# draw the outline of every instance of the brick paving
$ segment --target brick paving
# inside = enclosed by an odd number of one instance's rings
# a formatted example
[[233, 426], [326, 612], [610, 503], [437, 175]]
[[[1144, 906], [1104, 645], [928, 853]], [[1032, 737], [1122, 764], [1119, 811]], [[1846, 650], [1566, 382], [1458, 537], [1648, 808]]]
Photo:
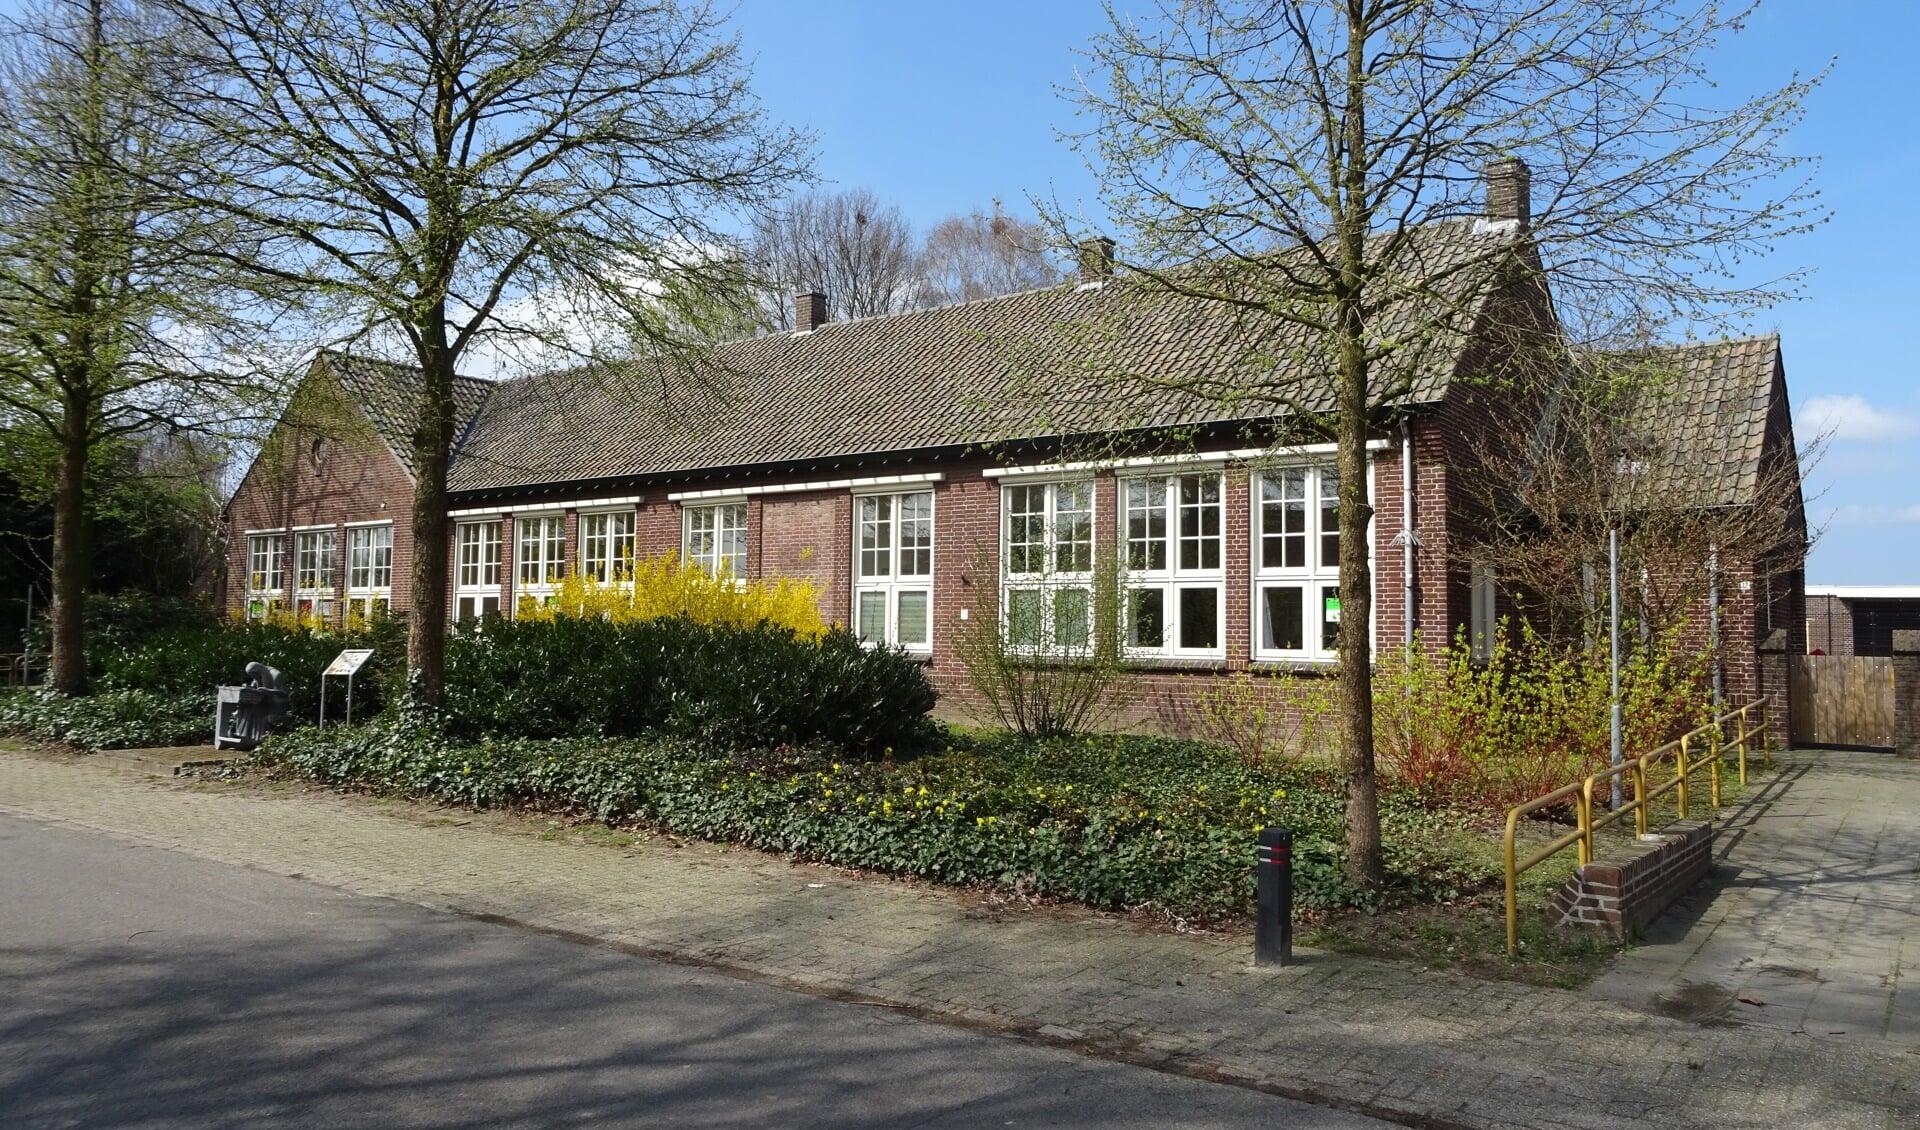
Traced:
[[435, 824], [402, 807], [308, 793], [285, 796], [158, 783], [80, 761], [61, 762], [0, 751], [0, 811], [440, 909], [496, 917], [824, 993], [897, 1004], [925, 1016], [1022, 1032], [1138, 1063], [1233, 1081], [1418, 1125], [1493, 1127], [1911, 1127], [1920, 1124], [1920, 1046], [1895, 1039], [1857, 1040], [1760, 1027], [1674, 1020], [1611, 1000], [1317, 952], [1286, 970], [1252, 970], [1245, 941], [1147, 932], [1099, 915], [991, 914], [977, 897], [791, 865], [758, 853], [658, 838], [619, 848], [506, 834], [462, 813]]

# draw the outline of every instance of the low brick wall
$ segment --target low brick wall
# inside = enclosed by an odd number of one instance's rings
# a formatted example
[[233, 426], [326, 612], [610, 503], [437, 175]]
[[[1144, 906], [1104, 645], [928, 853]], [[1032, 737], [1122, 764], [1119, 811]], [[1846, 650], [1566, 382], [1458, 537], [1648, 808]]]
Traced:
[[1620, 850], [1614, 858], [1599, 860], [1579, 868], [1552, 902], [1552, 919], [1559, 926], [1601, 933], [1620, 940], [1652, 921], [1657, 915], [1713, 869], [1713, 826], [1704, 821], [1681, 821]]

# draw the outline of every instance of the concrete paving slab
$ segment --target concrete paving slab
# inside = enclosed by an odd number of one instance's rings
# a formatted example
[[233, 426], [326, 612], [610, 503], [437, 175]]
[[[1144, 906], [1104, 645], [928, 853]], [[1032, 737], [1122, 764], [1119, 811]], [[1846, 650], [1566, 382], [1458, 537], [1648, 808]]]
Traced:
[[1591, 996], [1666, 1014], [1676, 996], [1692, 1001], [1730, 999], [1725, 1015], [1737, 1023], [1888, 1042], [1920, 1053], [1920, 1011], [1902, 988], [1910, 955], [1920, 947], [1920, 762], [1867, 751], [1799, 750], [1783, 756], [1779, 775], [1760, 784], [1748, 806], [1722, 830], [1717, 872], [1649, 928], [1642, 942], [1588, 989]]

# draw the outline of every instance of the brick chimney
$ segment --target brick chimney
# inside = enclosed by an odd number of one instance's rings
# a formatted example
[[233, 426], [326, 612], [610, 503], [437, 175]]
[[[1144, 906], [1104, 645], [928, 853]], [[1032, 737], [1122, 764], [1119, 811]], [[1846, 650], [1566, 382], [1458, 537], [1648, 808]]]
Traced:
[[1484, 170], [1486, 185], [1485, 214], [1491, 220], [1514, 220], [1523, 230], [1530, 226], [1531, 197], [1530, 188], [1530, 171], [1525, 162], [1517, 158], [1507, 158], [1487, 164]]
[[1116, 245], [1113, 239], [1103, 236], [1097, 236], [1081, 241], [1078, 246], [1078, 281], [1083, 285], [1098, 283], [1110, 279], [1114, 273], [1114, 253]]
[[798, 293], [795, 297], [794, 326], [796, 334], [810, 332], [818, 328], [828, 320], [826, 295], [818, 290]]

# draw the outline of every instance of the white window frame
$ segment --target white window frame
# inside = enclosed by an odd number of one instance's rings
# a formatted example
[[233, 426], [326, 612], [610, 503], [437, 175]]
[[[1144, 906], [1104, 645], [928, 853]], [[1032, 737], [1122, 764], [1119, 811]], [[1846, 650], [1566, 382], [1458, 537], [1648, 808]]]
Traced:
[[[501, 553], [504, 522], [499, 518], [457, 522], [455, 529], [455, 622], [499, 614], [501, 610]], [[470, 528], [478, 535], [470, 539], [466, 534]], [[471, 562], [467, 551], [471, 547], [473, 551]], [[485, 537], [485, 531], [491, 531], [491, 538]]]
[[248, 562], [246, 601], [246, 617], [251, 620], [264, 619], [286, 608], [286, 535], [284, 531], [249, 532], [247, 536]]
[[636, 554], [637, 515], [632, 508], [608, 509], [604, 508], [579, 512], [579, 567], [581, 575], [603, 585], [613, 583], [631, 586]]
[[350, 525], [346, 529], [346, 554], [347, 572], [346, 605], [349, 615], [368, 619], [387, 614], [391, 604], [393, 556], [393, 523], [387, 522]]
[[734, 500], [683, 506], [683, 559], [716, 577], [727, 577], [738, 583], [747, 579], [749, 509], [745, 499]]
[[[852, 502], [852, 605], [849, 618], [856, 635], [871, 646], [895, 646], [917, 654], [932, 653], [935, 507], [934, 492], [929, 490], [855, 493]], [[901, 638], [902, 606], [918, 600], [923, 608], [919, 638]], [[872, 624], [867, 613], [869, 600], [877, 601], [879, 624]], [[924, 531], [924, 541], [916, 535], [911, 546], [903, 544], [907, 536]]]
[[1469, 641], [1471, 658], [1480, 661], [1491, 660], [1497, 627], [1497, 575], [1491, 563], [1475, 561], [1469, 564]]
[[[1175, 469], [1163, 474], [1128, 474], [1116, 482], [1118, 547], [1123, 567], [1122, 641], [1128, 657], [1224, 659], [1226, 647], [1226, 486], [1224, 473], [1219, 468]], [[1213, 594], [1212, 645], [1190, 647], [1182, 642], [1187, 629], [1184, 593], [1209, 591]], [[1160, 643], [1136, 643], [1139, 626], [1135, 621], [1142, 603], [1151, 597], [1159, 602]], [[1151, 515], [1156, 509], [1162, 513], [1162, 526], [1157, 537], [1151, 529]], [[1197, 495], [1190, 503], [1185, 491], [1192, 485]], [[1143, 517], [1144, 528], [1136, 530], [1135, 515]], [[1151, 505], [1157, 487], [1160, 505]], [[1211, 502], [1206, 496], [1207, 487], [1212, 487]]]
[[[1009, 650], [1036, 654], [1055, 654], [1090, 651], [1096, 644], [1094, 572], [1098, 543], [1097, 493], [1092, 478], [1076, 477], [1002, 484], [1000, 532], [1000, 628]], [[1039, 541], [1021, 540], [1020, 546], [1038, 546], [1040, 569], [1014, 571], [1014, 499], [1030, 502], [1034, 490], [1041, 491], [1041, 510], [1020, 510], [1021, 515], [1039, 515]], [[1029, 594], [1039, 594], [1038, 639], [1021, 639], [1015, 620], [1015, 606]], [[1077, 593], [1082, 604], [1080, 631], [1063, 638], [1060, 614], [1067, 599]], [[1062, 492], [1071, 492], [1072, 506], [1066, 509], [1077, 529], [1082, 525], [1078, 516], [1084, 512], [1084, 535], [1063, 543], [1061, 536]], [[1072, 557], [1063, 565], [1060, 551], [1067, 546], [1074, 547]], [[1085, 542], [1084, 569], [1077, 547]]]
[[334, 566], [339, 547], [338, 530], [332, 527], [297, 529], [294, 533], [294, 560], [295, 576], [292, 608], [304, 620], [310, 616], [328, 622], [332, 620], [337, 592], [334, 574]]
[[[514, 515], [514, 600], [516, 608], [523, 597], [543, 603], [551, 599], [565, 575], [566, 565], [565, 535], [566, 519], [564, 512], [524, 513]], [[540, 554], [530, 556], [525, 552], [530, 544], [539, 546]]]
[[[1327, 646], [1326, 635], [1328, 601], [1337, 607], [1340, 578], [1337, 551], [1328, 559], [1325, 537], [1338, 534], [1337, 525], [1328, 529], [1332, 496], [1327, 493], [1327, 476], [1335, 474], [1337, 468], [1326, 462], [1277, 464], [1258, 468], [1250, 478], [1250, 558], [1252, 575], [1250, 621], [1252, 658], [1257, 662], [1298, 662], [1330, 664], [1339, 660], [1337, 645]], [[1264, 553], [1268, 535], [1265, 524], [1266, 485], [1270, 482], [1281, 482], [1294, 475], [1303, 476], [1305, 526], [1296, 535], [1304, 538], [1301, 564], [1287, 564], [1283, 553], [1280, 565], [1267, 565]], [[1301, 588], [1301, 648], [1294, 649], [1269, 645], [1266, 623], [1267, 590]], [[1373, 468], [1369, 459], [1366, 484], [1369, 500], [1373, 492]], [[1371, 522], [1366, 536], [1369, 561], [1373, 555]], [[1376, 626], [1368, 625], [1370, 640]]]

